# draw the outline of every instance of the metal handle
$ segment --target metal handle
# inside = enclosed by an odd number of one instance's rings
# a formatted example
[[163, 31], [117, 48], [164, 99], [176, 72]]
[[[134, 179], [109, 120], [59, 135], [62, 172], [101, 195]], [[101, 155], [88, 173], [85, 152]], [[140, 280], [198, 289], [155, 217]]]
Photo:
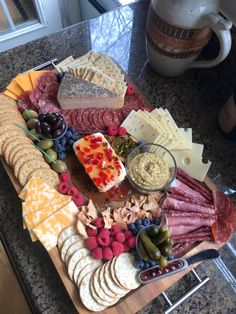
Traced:
[[197, 284], [192, 288], [184, 295], [174, 303], [172, 303], [168, 296], [167, 296], [165, 292], [162, 292], [162, 295], [165, 300], [169, 305], [168, 309], [163, 313], [168, 314], [170, 313], [176, 308], [180, 305], [187, 299], [197, 291], [204, 285], [209, 281], [209, 277], [205, 277], [202, 279], [200, 278], [194, 269], [191, 271], [194, 276], [198, 281], [198, 284]]

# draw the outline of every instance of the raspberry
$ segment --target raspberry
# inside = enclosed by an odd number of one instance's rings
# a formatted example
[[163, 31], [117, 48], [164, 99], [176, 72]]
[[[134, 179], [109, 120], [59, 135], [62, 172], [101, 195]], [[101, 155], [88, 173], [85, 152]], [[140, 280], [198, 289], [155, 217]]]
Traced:
[[59, 183], [57, 187], [59, 193], [60, 192], [62, 194], [67, 194], [68, 193], [69, 185], [67, 183], [63, 182], [62, 182], [60, 183]]
[[60, 181], [66, 183], [68, 183], [70, 181], [71, 177], [69, 172], [64, 172], [60, 174]]
[[77, 191], [76, 187], [72, 186], [70, 186], [68, 190], [68, 194], [73, 197], [77, 195], [78, 195], [78, 189]]
[[124, 252], [124, 245], [122, 243], [114, 241], [111, 245], [112, 247], [113, 255], [116, 256]]
[[93, 249], [91, 254], [94, 259], [98, 259], [98, 260], [103, 258], [103, 252], [101, 247], [96, 247], [98, 248]]
[[83, 195], [79, 194], [76, 195], [72, 198], [74, 202], [78, 207], [83, 205], [85, 201], [85, 199]]
[[103, 258], [107, 260], [111, 260], [113, 257], [113, 253], [111, 248], [109, 247], [104, 247], [103, 250]]
[[87, 234], [89, 237], [92, 236], [96, 236], [98, 232], [98, 230], [96, 229], [90, 228], [92, 227], [87, 226], [86, 229]]
[[127, 230], [126, 230], [124, 234], [125, 234], [125, 239], [127, 240], [133, 235], [131, 231]]
[[113, 225], [111, 229], [111, 232], [116, 233], [122, 232], [121, 231], [121, 227], [118, 225]]
[[101, 228], [99, 234], [100, 235], [110, 236], [110, 230], [106, 228]]
[[94, 225], [98, 228], [100, 229], [101, 228], [104, 226], [104, 222], [102, 218], [97, 218], [94, 222], [93, 220], [93, 225]]
[[127, 241], [127, 245], [131, 248], [135, 248], [136, 246], [136, 238], [137, 237], [134, 236], [130, 237]]
[[124, 252], [129, 252], [130, 251], [130, 247], [126, 244], [128, 243], [126, 241], [124, 244], [123, 242], [124, 248]]
[[99, 234], [97, 237], [97, 241], [100, 246], [105, 247], [110, 245], [110, 239], [109, 234]]
[[121, 232], [117, 233], [114, 235], [116, 241], [119, 242], [123, 243], [125, 240], [125, 234]]
[[117, 135], [118, 131], [118, 128], [114, 125], [115, 126], [111, 125], [113, 126], [109, 126], [107, 130], [107, 131], [110, 136], [114, 136]]
[[93, 237], [88, 237], [85, 241], [85, 245], [88, 249], [92, 250], [98, 247], [98, 245], [96, 237], [92, 236]]
[[131, 84], [129, 84], [127, 88], [126, 94], [127, 93], [129, 95], [134, 95], [135, 91], [134, 86]]
[[118, 134], [119, 136], [123, 136], [127, 134], [127, 132], [126, 128], [122, 127], [119, 127], [118, 130]]

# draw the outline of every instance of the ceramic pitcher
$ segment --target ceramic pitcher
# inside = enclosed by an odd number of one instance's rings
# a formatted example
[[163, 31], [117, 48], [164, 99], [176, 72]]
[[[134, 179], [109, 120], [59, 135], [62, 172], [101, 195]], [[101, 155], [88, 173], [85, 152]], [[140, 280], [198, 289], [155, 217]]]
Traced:
[[[212, 67], [218, 64], [226, 58], [231, 48], [231, 38], [230, 29], [232, 26], [232, 22], [225, 19], [218, 14], [219, 10], [219, 0], [151, 0], [148, 14], [147, 25], [147, 34], [146, 41], [148, 58], [153, 68], [159, 73], [166, 76], [176, 76], [181, 74], [189, 68], [203, 68]], [[220, 45], [220, 50], [218, 55], [214, 60], [206, 61], [195, 61], [203, 48], [207, 44], [211, 37], [212, 31], [217, 35]]]

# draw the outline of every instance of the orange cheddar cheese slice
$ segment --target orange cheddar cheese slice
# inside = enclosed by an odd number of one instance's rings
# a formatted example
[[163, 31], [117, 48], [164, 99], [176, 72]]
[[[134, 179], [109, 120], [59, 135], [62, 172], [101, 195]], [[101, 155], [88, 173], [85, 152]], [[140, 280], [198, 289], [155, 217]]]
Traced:
[[23, 90], [18, 84], [15, 80], [14, 78], [8, 86], [7, 85], [7, 90], [14, 94], [18, 97], [22, 96], [20, 95], [24, 92]]
[[8, 90], [5, 90], [3, 93], [4, 95], [11, 98], [15, 100], [18, 100], [18, 97], [13, 93]]
[[60, 233], [63, 230], [67, 227], [76, 223], [77, 217], [79, 210], [72, 200], [71, 202], [53, 214], [33, 229], [33, 231], [37, 237], [47, 250], [48, 251], [49, 251], [54, 247], [57, 245], [57, 240]]
[[31, 83], [34, 89], [36, 88], [37, 82], [39, 77], [43, 75], [41, 74], [47, 73], [45, 72], [49, 72], [45, 70], [46, 71], [32, 71], [28, 72], [29, 74], [29, 78], [30, 76]]
[[31, 91], [33, 90], [33, 86], [31, 82], [31, 80], [29, 74], [30, 73], [26, 73], [24, 74], [20, 74], [17, 76], [16, 76], [15, 80], [20, 87], [25, 91]]

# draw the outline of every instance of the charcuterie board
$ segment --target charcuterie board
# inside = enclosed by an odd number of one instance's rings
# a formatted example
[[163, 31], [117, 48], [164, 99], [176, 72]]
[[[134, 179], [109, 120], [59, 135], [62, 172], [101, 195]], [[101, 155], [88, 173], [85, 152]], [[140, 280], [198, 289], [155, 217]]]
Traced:
[[[130, 314], [135, 313], [143, 308], [147, 304], [164, 291], [174, 284], [179, 280], [193, 268], [197, 266], [197, 264], [194, 264], [181, 273], [172, 276], [149, 284], [148, 285], [144, 285], [135, 290], [131, 292], [123, 298], [115, 305], [101, 312], [103, 313], [112, 314], [112, 313], [117, 314], [125, 313]], [[74, 283], [69, 278], [65, 265], [62, 261], [59, 252], [57, 248], [54, 248], [48, 252], [48, 253], [69, 295], [75, 307], [79, 313], [92, 313], [83, 306], [80, 300], [78, 290]], [[224, 245], [224, 243], [217, 244], [212, 242], [205, 241], [194, 247], [190, 251], [186, 253], [186, 257], [207, 249], [212, 248], [218, 249]], [[2, 163], [8, 174], [17, 193], [21, 192], [21, 187], [16, 179], [13, 174], [12, 171], [1, 158]], [[206, 176], [205, 182], [207, 186], [212, 189], [218, 189], [213, 182]], [[98, 201], [101, 205], [105, 200], [100, 197]], [[78, 180], [75, 175], [74, 181]], [[76, 170], [72, 171], [76, 174]]]

